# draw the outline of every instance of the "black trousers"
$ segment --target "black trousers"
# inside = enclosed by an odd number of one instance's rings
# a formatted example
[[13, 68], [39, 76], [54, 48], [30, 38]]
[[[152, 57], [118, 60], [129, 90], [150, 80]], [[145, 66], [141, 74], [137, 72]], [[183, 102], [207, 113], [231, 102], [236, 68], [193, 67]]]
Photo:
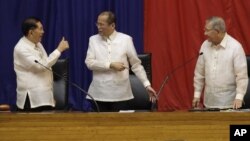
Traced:
[[31, 108], [30, 103], [29, 97], [27, 94], [25, 102], [24, 109], [21, 109], [17, 107], [17, 111], [22, 112], [36, 112], [49, 111], [55, 109], [51, 106], [47, 105], [34, 108]]
[[[130, 110], [129, 107], [130, 107], [129, 104], [129, 100], [125, 101], [113, 102], [110, 102], [96, 101], [99, 107], [100, 112], [119, 112], [121, 110]], [[97, 111], [97, 109], [94, 102], [91, 100], [89, 100], [92, 105], [93, 111]]]

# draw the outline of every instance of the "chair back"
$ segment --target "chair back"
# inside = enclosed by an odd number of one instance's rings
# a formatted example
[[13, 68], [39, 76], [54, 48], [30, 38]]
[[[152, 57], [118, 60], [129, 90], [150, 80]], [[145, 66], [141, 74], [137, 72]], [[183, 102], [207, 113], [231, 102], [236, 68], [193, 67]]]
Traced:
[[68, 66], [68, 59], [58, 59], [58, 60], [52, 67], [53, 72], [54, 72], [58, 74], [61, 76], [59, 76], [55, 74], [53, 74], [54, 81], [53, 88], [54, 98], [56, 102], [55, 109], [56, 110], [67, 110], [68, 106], [68, 83], [63, 78], [59, 77], [62, 76], [67, 80], [68, 80], [69, 69]]
[[[152, 83], [152, 71], [151, 58], [152, 54], [150, 53], [144, 53], [142, 54], [138, 54], [138, 57], [141, 61], [141, 63], [145, 70], [148, 78], [151, 83]], [[131, 70], [130, 68], [130, 75], [132, 74], [133, 76], [134, 74]]]
[[[137, 110], [150, 110], [151, 108], [151, 102], [149, 101], [149, 97], [147, 92], [144, 86], [141, 81], [137, 78], [133, 72], [131, 70], [129, 77], [133, 94], [135, 98], [129, 101], [130, 109]], [[142, 63], [141, 63], [145, 70], [148, 78], [151, 83], [152, 81], [152, 75], [151, 58], [151, 53], [146, 53], [144, 54], [138, 54], [138, 58], [140, 59]]]

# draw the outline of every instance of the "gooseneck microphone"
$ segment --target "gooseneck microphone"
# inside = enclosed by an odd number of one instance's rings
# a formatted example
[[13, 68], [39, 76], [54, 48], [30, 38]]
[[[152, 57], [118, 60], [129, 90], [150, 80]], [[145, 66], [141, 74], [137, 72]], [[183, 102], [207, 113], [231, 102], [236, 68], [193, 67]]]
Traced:
[[[164, 87], [167, 83], [171, 76], [179, 69], [183, 67], [192, 61], [196, 58], [197, 58], [201, 55], [203, 55], [203, 52], [200, 52], [199, 54], [191, 58], [182, 64], [181, 64], [175, 68], [169, 73], [165, 76], [163, 82], [162, 82], [159, 90], [156, 96], [157, 96], [156, 98], [158, 102], [158, 99]], [[157, 104], [157, 102], [153, 103], [152, 102], [151, 109], [153, 112], [156, 108]]]
[[34, 61], [34, 62], [42, 66], [48, 70], [52, 72], [56, 75], [64, 80], [75, 87], [88, 96], [89, 96], [94, 103], [97, 109], [97, 112], [100, 112], [99, 107], [97, 103], [93, 97], [87, 92], [81, 88], [81, 87], [74, 83], [70, 81], [64, 77], [59, 74], [55, 72], [51, 69], [40, 63], [39, 61], [35, 60]]

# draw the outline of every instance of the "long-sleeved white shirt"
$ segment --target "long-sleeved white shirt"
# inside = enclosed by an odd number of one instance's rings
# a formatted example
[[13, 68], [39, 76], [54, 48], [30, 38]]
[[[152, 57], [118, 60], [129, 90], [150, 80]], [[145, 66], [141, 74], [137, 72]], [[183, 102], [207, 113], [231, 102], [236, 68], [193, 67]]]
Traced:
[[28, 93], [30, 101], [31, 108], [48, 105], [55, 106], [55, 103], [53, 95], [53, 77], [52, 72], [46, 69], [42, 66], [36, 63], [35, 64], [35, 60], [39, 61], [40, 63], [49, 68], [55, 64], [61, 53], [57, 49], [48, 56], [41, 43], [39, 43], [36, 45], [30, 41], [26, 37], [22, 37], [16, 45], [14, 49], [14, 69], [16, 73], [17, 85], [17, 99], [16, 103], [19, 109], [23, 109], [25, 102], [25, 100]]
[[122, 71], [115, 71], [110, 68], [110, 62], [122, 62], [125, 66], [129, 67], [129, 62], [131, 65], [131, 69], [141, 81], [145, 87], [151, 84], [148, 79], [145, 71], [142, 65], [140, 60], [137, 56], [137, 54], [132, 41], [131, 37], [125, 34], [118, 32], [114, 31], [109, 38], [106, 39], [98, 34], [90, 37], [89, 41], [89, 45], [85, 62], [88, 68], [93, 71], [93, 79], [89, 87], [88, 93], [96, 100], [101, 101], [113, 102], [118, 101], [128, 100], [133, 98], [133, 96], [129, 79], [129, 68]]
[[232, 108], [234, 99], [238, 99], [242, 100], [246, 92], [248, 84], [248, 80], [247, 67], [246, 57], [243, 49], [240, 43], [228, 34], [225, 34], [224, 38], [218, 46], [214, 45], [210, 42], [204, 41], [201, 47], [200, 52], [204, 53], [198, 59], [195, 70], [194, 83], [195, 92], [193, 97], [200, 98], [203, 89], [205, 86], [204, 95], [204, 105], [209, 108]]

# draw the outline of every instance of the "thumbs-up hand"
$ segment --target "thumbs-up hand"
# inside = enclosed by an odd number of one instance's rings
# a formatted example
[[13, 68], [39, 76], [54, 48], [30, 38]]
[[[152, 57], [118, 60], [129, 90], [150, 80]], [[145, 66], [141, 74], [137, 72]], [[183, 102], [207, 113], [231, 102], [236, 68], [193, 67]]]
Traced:
[[59, 44], [57, 48], [60, 52], [62, 52], [69, 48], [69, 45], [67, 39], [66, 41], [64, 37], [63, 37]]

